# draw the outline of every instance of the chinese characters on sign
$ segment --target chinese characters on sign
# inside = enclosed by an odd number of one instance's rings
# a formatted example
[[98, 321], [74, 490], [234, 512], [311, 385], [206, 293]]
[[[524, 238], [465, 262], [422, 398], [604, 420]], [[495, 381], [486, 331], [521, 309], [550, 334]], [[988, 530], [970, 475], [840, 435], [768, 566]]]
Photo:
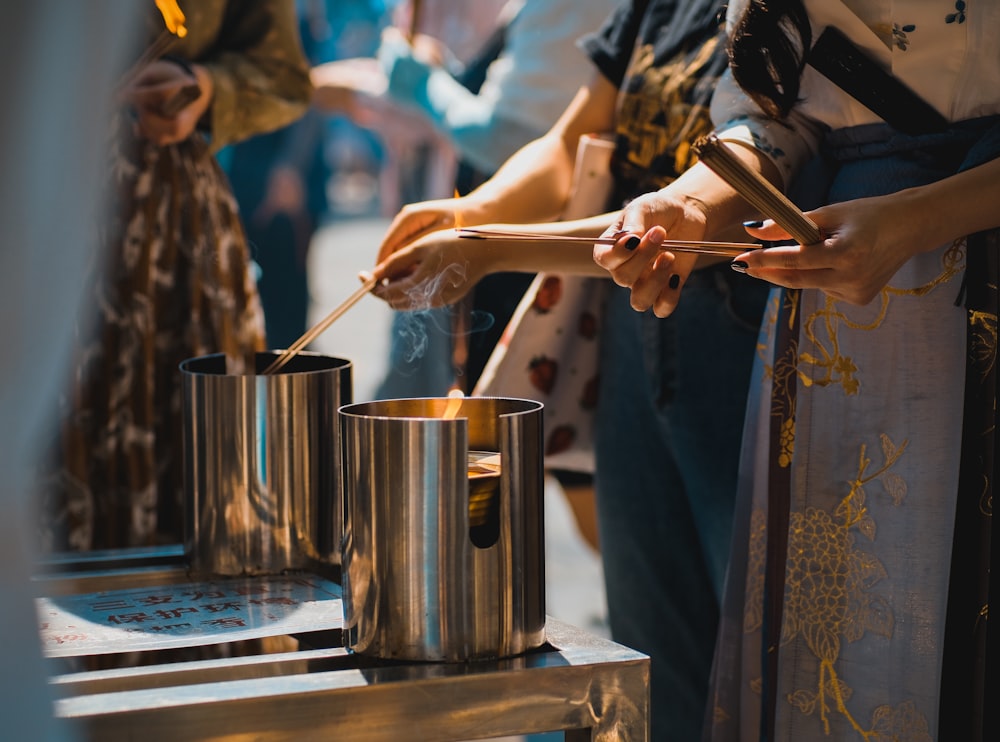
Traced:
[[343, 618], [340, 587], [331, 582], [310, 576], [276, 576], [244, 578], [38, 599], [37, 604], [44, 652], [48, 657], [63, 657], [213, 644], [261, 637], [342, 628]]

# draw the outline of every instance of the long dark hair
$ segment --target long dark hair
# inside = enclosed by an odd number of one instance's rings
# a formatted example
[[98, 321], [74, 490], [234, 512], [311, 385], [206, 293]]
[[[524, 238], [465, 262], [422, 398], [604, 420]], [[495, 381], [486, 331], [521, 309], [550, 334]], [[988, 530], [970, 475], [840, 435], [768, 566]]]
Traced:
[[784, 118], [798, 100], [801, 73], [805, 64], [805, 56], [812, 43], [811, 28], [802, 0], [750, 0], [747, 9], [737, 25], [729, 43], [730, 64], [736, 81], [768, 115], [774, 118]]

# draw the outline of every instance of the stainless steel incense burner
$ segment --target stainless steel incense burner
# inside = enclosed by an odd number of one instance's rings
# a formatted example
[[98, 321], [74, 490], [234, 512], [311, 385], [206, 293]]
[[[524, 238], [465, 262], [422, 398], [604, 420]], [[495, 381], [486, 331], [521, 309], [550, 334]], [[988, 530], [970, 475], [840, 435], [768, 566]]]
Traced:
[[227, 374], [225, 356], [220, 354], [188, 359], [181, 364], [184, 395], [184, 432], [186, 549], [192, 572], [211, 575], [253, 575], [329, 567], [339, 564], [342, 521], [340, 438], [336, 409], [352, 400], [351, 363], [347, 360], [307, 352], [296, 354], [278, 374], [261, 374], [279, 353], [257, 353], [255, 374]]
[[454, 410], [454, 398], [387, 400], [341, 406], [345, 513], [342, 567], [345, 620], [345, 645], [359, 653], [388, 659], [458, 661], [512, 656], [543, 645], [545, 620], [542, 403], [527, 400], [471, 397]]

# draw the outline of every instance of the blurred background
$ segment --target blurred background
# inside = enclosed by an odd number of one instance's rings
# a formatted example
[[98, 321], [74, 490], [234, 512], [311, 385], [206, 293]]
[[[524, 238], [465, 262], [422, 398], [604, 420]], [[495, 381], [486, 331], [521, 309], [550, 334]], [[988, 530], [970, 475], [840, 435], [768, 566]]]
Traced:
[[[487, 65], [501, 52], [496, 33], [522, 3], [518, 0], [424, 0], [415, 5], [409, 0], [297, 0], [304, 49], [314, 69], [323, 69], [321, 97], [305, 117], [282, 130], [252, 138], [223, 150], [218, 157], [231, 179], [246, 226], [265, 312], [269, 347], [285, 347], [357, 289], [359, 271], [371, 269], [390, 220], [406, 202], [451, 197], [463, 176], [461, 152], [425, 116], [390, 96], [386, 77], [378, 58], [385, 28], [396, 27], [458, 79], [473, 77], [481, 85]], [[578, 495], [551, 476], [546, 479], [547, 613], [603, 636], [608, 636], [605, 600], [595, 524], [584, 500], [582, 507], [572, 499]], [[369, 295], [311, 344], [313, 350], [352, 360], [355, 402], [373, 399], [388, 370], [393, 312], [387, 305]]]

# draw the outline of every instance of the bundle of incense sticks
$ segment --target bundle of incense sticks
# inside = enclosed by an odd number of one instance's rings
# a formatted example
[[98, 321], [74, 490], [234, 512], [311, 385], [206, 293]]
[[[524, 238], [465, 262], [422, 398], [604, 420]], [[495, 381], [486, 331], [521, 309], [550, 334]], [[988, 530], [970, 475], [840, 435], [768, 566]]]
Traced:
[[[616, 244], [625, 233], [612, 237], [591, 237], [556, 235], [523, 231], [494, 230], [474, 228], [457, 228], [458, 235], [465, 238], [480, 239], [498, 239], [520, 241], [534, 241], [577, 242], [589, 244]], [[731, 257], [759, 247], [751, 243], [673, 240], [667, 239], [660, 244], [661, 249], [673, 252], [684, 252]]]
[[801, 244], [805, 245], [822, 242], [823, 236], [818, 226], [802, 213], [793, 203], [762, 176], [747, 166], [713, 133], [700, 138], [694, 143], [693, 149], [699, 160], [724, 180], [763, 215], [781, 226]]
[[122, 76], [118, 82], [117, 89], [119, 93], [131, 85], [138, 77], [141, 72], [150, 64], [161, 57], [169, 51], [178, 37], [168, 30], [162, 30], [150, 46], [146, 48], [140, 56]]
[[201, 90], [198, 84], [191, 84], [181, 88], [170, 98], [162, 105], [160, 110], [163, 116], [171, 117], [175, 115], [192, 102], [200, 97]]
[[343, 302], [335, 308], [282, 352], [263, 370], [262, 375], [268, 375], [273, 374], [282, 368], [297, 354], [326, 330], [329, 326], [375, 287], [377, 283], [375, 277], [368, 277], [360, 287]]

